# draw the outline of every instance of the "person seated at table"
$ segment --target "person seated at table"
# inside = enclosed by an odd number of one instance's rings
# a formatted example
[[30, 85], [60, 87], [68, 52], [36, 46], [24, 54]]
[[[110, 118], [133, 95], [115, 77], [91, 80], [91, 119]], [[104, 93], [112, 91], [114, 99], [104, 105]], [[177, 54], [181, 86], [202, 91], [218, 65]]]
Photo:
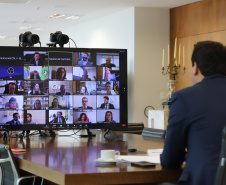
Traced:
[[55, 109], [61, 109], [62, 107], [63, 106], [59, 105], [58, 98], [54, 98], [52, 104], [53, 105], [48, 108]]
[[13, 113], [13, 119], [5, 124], [16, 125], [22, 125], [22, 124], [19, 120], [20, 118], [19, 113]]
[[54, 119], [54, 123], [60, 123], [65, 124], [66, 122], [65, 118], [62, 116], [62, 112], [60, 110], [59, 112], [58, 110], [57, 115]]
[[113, 120], [113, 115], [111, 111], [107, 111], [105, 114], [105, 121], [102, 123], [115, 123], [117, 122]]
[[34, 72], [31, 74], [30, 79], [33, 79], [40, 80], [40, 78], [39, 74], [35, 69]]
[[57, 69], [56, 75], [56, 79], [62, 81], [64, 81], [66, 78], [66, 72], [65, 68], [60, 67], [60, 68]]
[[66, 92], [66, 86], [65, 85], [61, 85], [60, 90], [60, 92], [57, 92], [56, 95], [62, 95], [60, 96], [66, 95], [70, 95], [70, 93]]
[[18, 110], [19, 107], [17, 102], [16, 98], [12, 97], [8, 100], [10, 101], [6, 103], [5, 106], [6, 109], [14, 109]]
[[82, 104], [83, 106], [77, 108], [82, 109], [93, 109], [93, 107], [89, 106], [88, 105], [88, 98], [87, 97], [83, 97], [82, 100]]
[[89, 119], [85, 113], [81, 113], [79, 119], [78, 117], [78, 122], [84, 123], [88, 123], [89, 121]]
[[34, 86], [32, 91], [31, 91], [30, 95], [44, 95], [44, 94], [40, 89], [39, 84], [35, 84], [35, 86]]
[[115, 109], [114, 105], [110, 103], [109, 102], [109, 97], [108, 96], [104, 96], [104, 103], [101, 104], [100, 108], [103, 109]]
[[112, 57], [108, 56], [106, 58], [106, 63], [101, 64], [101, 67], [106, 67], [111, 68], [112, 67], [116, 67], [116, 65], [111, 63], [111, 58]]
[[88, 95], [87, 88], [84, 84], [82, 87], [81, 85], [80, 94], [81, 95]]
[[43, 109], [41, 103], [41, 101], [37, 99], [37, 101], [36, 99], [34, 105], [33, 110], [42, 110]]

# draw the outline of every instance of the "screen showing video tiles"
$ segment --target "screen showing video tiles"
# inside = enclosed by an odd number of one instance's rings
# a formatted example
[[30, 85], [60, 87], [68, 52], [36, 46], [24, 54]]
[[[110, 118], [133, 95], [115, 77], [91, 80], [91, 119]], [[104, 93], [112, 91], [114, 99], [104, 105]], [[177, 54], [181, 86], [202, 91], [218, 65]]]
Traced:
[[[0, 130], [3, 126], [20, 125], [49, 125], [45, 128], [88, 128], [96, 125], [111, 124], [120, 124], [120, 115], [121, 111], [120, 102], [120, 53], [110, 53], [89, 51], [89, 52], [41, 51], [25, 51], [17, 52], [15, 57], [7, 55], [7, 61], [4, 62], [4, 57], [2, 53], [0, 55], [0, 61], [3, 61], [0, 66]], [[17, 62], [20, 65], [15, 65], [15, 58]], [[6, 65], [7, 63], [12, 65]]]

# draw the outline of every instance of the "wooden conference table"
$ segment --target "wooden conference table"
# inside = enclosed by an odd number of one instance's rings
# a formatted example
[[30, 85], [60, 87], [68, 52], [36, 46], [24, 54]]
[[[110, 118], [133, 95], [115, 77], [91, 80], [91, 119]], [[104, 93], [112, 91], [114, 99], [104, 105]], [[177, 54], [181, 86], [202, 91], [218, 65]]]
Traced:
[[[146, 155], [147, 149], [152, 149], [163, 148], [164, 143], [163, 139], [142, 136], [133, 134], [117, 133], [118, 138], [115, 138], [110, 132], [107, 136], [107, 140], [103, 137], [103, 133], [99, 132], [96, 137], [90, 138], [81, 138], [77, 136], [57, 136], [54, 138], [47, 137], [33, 136], [21, 140], [18, 138], [11, 138], [9, 144], [11, 148], [23, 148], [27, 150], [24, 153], [14, 154], [15, 158], [18, 160], [19, 168], [23, 170], [41, 177], [57, 184], [68, 185], [77, 184], [75, 185], [116, 184], [153, 184], [165, 181], [172, 182], [176, 182], [182, 172], [179, 170], [170, 170], [162, 169], [158, 163], [155, 168], [146, 168], [134, 167], [127, 163], [116, 163], [116, 165], [101, 165], [94, 161], [96, 159], [100, 157], [100, 150], [105, 149], [112, 149], [120, 151], [121, 155]], [[128, 148], [136, 148], [137, 152], [133, 153], [128, 151]], [[1, 137], [0, 143], [7, 143]]]

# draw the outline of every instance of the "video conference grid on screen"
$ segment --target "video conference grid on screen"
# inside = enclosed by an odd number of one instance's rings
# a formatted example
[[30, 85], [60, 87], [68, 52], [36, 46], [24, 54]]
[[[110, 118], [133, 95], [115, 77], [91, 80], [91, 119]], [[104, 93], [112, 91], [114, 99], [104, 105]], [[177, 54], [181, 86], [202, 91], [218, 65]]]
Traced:
[[23, 53], [18, 53], [18, 57], [8, 55], [7, 57], [0, 57], [0, 130], [9, 125], [45, 125], [48, 129], [50, 124], [52, 128], [58, 128], [65, 124], [64, 128], [89, 128], [92, 124], [115, 123], [120, 123], [120, 85], [119, 81], [120, 77], [119, 69], [120, 69], [119, 53], [96, 53], [86, 52], [32, 51], [23, 51]]

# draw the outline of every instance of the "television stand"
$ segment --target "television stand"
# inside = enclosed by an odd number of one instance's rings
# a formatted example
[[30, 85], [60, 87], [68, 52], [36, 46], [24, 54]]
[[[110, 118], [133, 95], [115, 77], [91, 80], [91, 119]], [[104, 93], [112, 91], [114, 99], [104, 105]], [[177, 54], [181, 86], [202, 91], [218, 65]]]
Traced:
[[104, 134], [104, 138], [107, 138], [105, 137], [107, 133], [108, 134], [110, 132], [117, 138], [118, 137], [114, 132], [114, 131], [110, 129], [106, 129]]
[[7, 139], [9, 143], [10, 139], [10, 136], [8, 131], [5, 131], [2, 136], [4, 138], [2, 139]]
[[94, 134], [88, 129], [86, 129], [87, 133], [87, 135], [85, 134], [84, 136], [83, 134], [79, 136], [82, 137], [96, 137], [96, 134]]

